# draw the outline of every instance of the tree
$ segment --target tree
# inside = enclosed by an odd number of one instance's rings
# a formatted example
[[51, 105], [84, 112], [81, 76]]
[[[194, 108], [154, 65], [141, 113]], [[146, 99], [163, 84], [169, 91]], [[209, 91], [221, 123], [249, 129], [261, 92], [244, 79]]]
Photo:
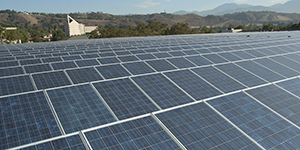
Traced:
[[1, 42], [4, 37], [4, 34], [2, 34], [6, 31], [5, 30], [1, 25], [0, 28], [0, 40]]
[[276, 30], [277, 28], [277, 26], [273, 25], [275, 24], [269, 23], [263, 26], [263, 30]]
[[188, 34], [190, 33], [190, 29], [188, 25], [188, 23], [178, 23], [176, 24], [175, 24], [170, 28], [169, 33], [170, 35], [181, 34]]
[[65, 32], [64, 34], [63, 30], [59, 29], [57, 30], [56, 30], [52, 32], [52, 36], [51, 40], [53, 41], [57, 41], [65, 39], [66, 37]]
[[233, 29], [242, 29], [244, 31], [248, 30], [247, 29], [244, 25], [241, 25], [237, 26]]
[[40, 33], [39, 30], [32, 30], [31, 36], [33, 40], [33, 42], [40, 42], [41, 41], [40, 37]]

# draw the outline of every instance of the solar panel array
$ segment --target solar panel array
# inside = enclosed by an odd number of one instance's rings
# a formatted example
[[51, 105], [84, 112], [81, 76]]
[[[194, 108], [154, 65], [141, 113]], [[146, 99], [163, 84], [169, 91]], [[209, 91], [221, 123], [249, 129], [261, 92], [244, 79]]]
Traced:
[[300, 52], [299, 31], [277, 32], [253, 33], [249, 38], [246, 33], [232, 34], [190, 35], [124, 38], [100, 39], [27, 44], [5, 45], [0, 45], [0, 149], [22, 149], [26, 150], [51, 149], [168, 149], [294, 149], [300, 148]]

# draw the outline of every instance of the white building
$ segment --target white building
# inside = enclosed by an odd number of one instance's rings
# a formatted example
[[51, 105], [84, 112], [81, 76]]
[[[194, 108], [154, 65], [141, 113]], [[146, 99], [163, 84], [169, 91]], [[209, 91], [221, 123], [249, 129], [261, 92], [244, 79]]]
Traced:
[[74, 19], [68, 15], [67, 16], [67, 22], [65, 24], [65, 31], [67, 36], [81, 35], [84, 34], [89, 33], [94, 30], [97, 29], [97, 26], [85, 26], [84, 24], [80, 23], [79, 23]]
[[242, 32], [242, 29], [236, 29], [232, 28], [229, 30], [222, 30], [222, 33], [235, 33]]

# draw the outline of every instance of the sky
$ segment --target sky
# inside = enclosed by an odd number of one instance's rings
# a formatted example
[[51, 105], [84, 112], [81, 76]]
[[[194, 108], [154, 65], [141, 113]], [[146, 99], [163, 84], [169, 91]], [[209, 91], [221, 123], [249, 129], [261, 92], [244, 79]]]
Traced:
[[198, 11], [209, 10], [219, 6], [223, 4], [228, 3], [246, 4], [255, 5], [270, 6], [279, 3], [284, 3], [290, 0], [5, 0], [1, 1], [0, 10], [11, 9], [18, 11], [34, 12], [53, 13], [61, 13], [84, 12], [100, 12], [107, 13], [115, 15], [136, 14], [148, 14], [164, 12], [171, 13], [181, 10], [190, 11]]

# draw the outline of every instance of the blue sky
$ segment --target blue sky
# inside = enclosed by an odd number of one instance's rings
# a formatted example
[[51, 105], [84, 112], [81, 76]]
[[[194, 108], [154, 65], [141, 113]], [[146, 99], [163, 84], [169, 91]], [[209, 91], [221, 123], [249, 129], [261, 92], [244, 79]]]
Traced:
[[107, 13], [116, 15], [125, 14], [145, 14], [158, 13], [166, 11], [166, 12], [170, 13], [181, 10], [192, 11], [200, 11], [212, 9], [216, 7], [225, 3], [249, 4], [254, 5], [270, 6], [279, 3], [284, 3], [290, 0], [3, 0], [1, 3], [0, 10], [9, 9], [13, 9], [17, 11], [39, 12], [52, 13], [59, 13], [82, 12], [92, 12], [90, 11]]

